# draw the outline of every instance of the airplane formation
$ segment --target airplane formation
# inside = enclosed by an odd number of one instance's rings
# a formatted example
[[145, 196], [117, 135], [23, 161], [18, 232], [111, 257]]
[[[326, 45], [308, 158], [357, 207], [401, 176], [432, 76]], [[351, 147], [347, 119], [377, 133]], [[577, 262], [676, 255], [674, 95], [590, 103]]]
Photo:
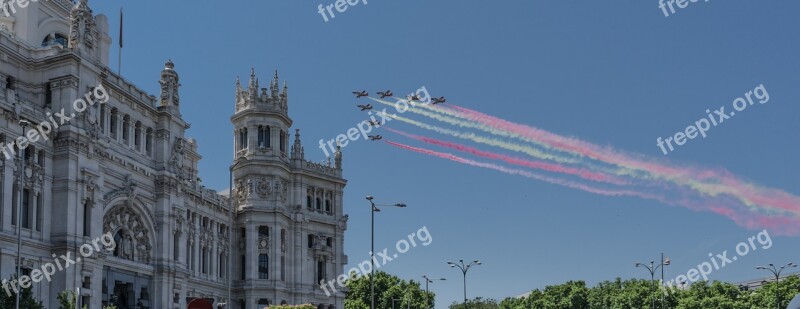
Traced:
[[[380, 97], [382, 99], [388, 97], [392, 97], [393, 93], [390, 89], [385, 91], [380, 91], [376, 92]], [[360, 91], [353, 91], [352, 94], [355, 95], [356, 99], [363, 97], [369, 97], [369, 93], [365, 90]], [[431, 98], [431, 104], [434, 105], [444, 103], [446, 103], [446, 98], [442, 96], [438, 98]], [[372, 110], [374, 107], [370, 104], [360, 104], [356, 106], [362, 111]], [[406, 96], [409, 101], [419, 101], [421, 100], [419, 96], [415, 94]], [[369, 135], [368, 137], [370, 141], [376, 141], [382, 139], [382, 135]], [[367, 121], [370, 126], [376, 127], [380, 125], [380, 123], [376, 121]]]

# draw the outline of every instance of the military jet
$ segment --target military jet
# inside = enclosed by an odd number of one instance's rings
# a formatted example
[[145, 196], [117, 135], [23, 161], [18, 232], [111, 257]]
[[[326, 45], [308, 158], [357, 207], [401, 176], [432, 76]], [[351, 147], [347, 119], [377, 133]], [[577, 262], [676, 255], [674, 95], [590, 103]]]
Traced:
[[369, 96], [369, 93], [367, 91], [363, 91], [359, 92], [357, 91], [353, 91], [355, 92], [352, 92], [356, 97], [357, 98]]
[[379, 94], [381, 99], [386, 98], [384, 97], [389, 97], [393, 96], [393, 94], [391, 90], [388, 90], [384, 92], [377, 92], [377, 94]]

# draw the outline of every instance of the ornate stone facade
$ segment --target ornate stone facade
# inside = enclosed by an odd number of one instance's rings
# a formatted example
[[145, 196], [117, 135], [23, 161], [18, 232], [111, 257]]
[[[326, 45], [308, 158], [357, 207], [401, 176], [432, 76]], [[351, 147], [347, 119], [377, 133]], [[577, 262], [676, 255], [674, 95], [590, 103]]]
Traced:
[[[30, 271], [52, 261], [53, 255], [78, 254], [80, 247], [109, 232], [117, 246], [85, 257], [74, 267], [56, 273], [50, 281], [33, 285], [34, 294], [49, 308], [56, 308], [58, 292], [80, 288], [80, 300], [91, 309], [115, 302], [119, 308], [184, 308], [196, 298], [233, 308], [253, 308], [265, 304], [291, 304], [310, 303], [327, 308], [343, 308], [343, 293], [327, 297], [317, 283], [322, 279], [330, 280], [344, 271], [343, 237], [347, 220], [341, 198], [346, 182], [342, 177], [341, 152], [337, 150], [335, 164], [306, 162], [298, 128], [291, 149], [289, 141], [292, 121], [288, 114], [288, 86], [280, 87], [277, 71], [267, 88], [261, 88], [253, 69], [246, 90], [237, 79], [232, 121], [236, 151], [233, 171], [234, 189], [224, 196], [200, 184], [197, 167], [200, 159], [197, 142], [185, 135], [189, 125], [180, 115], [180, 79], [174, 62], [168, 60], [160, 74], [158, 95], [149, 94], [108, 69], [108, 54], [111, 42], [106, 15], [94, 15], [87, 0], [32, 1], [16, 20], [0, 18], [0, 143], [10, 142], [22, 134], [21, 118], [37, 124], [56, 111], [71, 109], [71, 102], [99, 84], [108, 90], [110, 101], [92, 107], [29, 146], [19, 159], [0, 160], [0, 277], [9, 278], [15, 271], [17, 225], [21, 225], [23, 246], [23, 268]], [[64, 45], [53, 38], [67, 38]], [[21, 203], [15, 198], [21, 190]]]

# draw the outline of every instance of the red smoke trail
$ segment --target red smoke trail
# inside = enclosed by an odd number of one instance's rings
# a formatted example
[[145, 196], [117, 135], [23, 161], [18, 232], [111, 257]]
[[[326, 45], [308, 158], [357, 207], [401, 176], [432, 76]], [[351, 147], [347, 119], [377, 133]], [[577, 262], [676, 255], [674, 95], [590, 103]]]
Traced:
[[538, 161], [534, 161], [517, 158], [501, 154], [479, 150], [475, 148], [464, 145], [421, 136], [414, 135], [386, 127], [385, 129], [400, 135], [434, 145], [445, 147], [468, 153], [485, 158], [502, 160], [511, 164], [558, 173], [574, 175], [584, 179], [620, 185], [629, 185], [629, 182], [614, 176], [565, 166]]

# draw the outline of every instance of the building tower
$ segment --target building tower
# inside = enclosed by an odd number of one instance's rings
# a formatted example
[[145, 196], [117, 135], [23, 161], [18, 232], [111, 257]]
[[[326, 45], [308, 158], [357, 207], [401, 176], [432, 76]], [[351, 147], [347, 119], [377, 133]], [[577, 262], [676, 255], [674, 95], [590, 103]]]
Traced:
[[288, 88], [285, 82], [281, 88], [277, 71], [267, 87], [259, 89], [259, 80], [252, 69], [246, 88], [236, 79], [235, 110], [231, 120], [234, 127], [234, 148], [232, 197], [236, 212], [234, 241], [240, 242], [234, 249], [233, 286], [233, 301], [240, 303], [233, 308], [261, 308], [268, 304], [292, 304], [311, 303], [323, 308], [343, 308], [343, 291], [326, 295], [320, 287], [319, 281], [329, 281], [342, 273], [347, 260], [343, 252], [343, 238], [347, 217], [343, 212], [342, 195], [346, 180], [342, 179], [341, 152], [337, 151], [336, 165], [306, 162], [298, 128], [295, 132], [294, 142], [290, 149], [289, 140], [292, 121], [288, 114]]

